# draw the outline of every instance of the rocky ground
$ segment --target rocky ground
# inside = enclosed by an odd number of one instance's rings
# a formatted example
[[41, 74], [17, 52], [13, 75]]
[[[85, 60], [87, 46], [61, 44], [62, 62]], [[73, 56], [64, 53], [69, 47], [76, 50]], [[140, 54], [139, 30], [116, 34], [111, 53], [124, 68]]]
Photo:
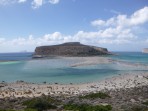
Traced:
[[94, 83], [82, 84], [73, 84], [65, 85], [55, 84], [51, 85], [46, 83], [44, 84], [39, 84], [27, 83], [23, 81], [18, 81], [14, 83], [8, 83], [2, 82], [0, 85], [0, 111], [13, 111], [11, 110], [17, 111], [15, 110], [22, 111], [56, 111], [91, 111], [148, 111], [148, 73], [142, 73], [144, 74], [132, 75], [128, 74], [124, 75], [120, 75], [110, 78], [104, 80], [99, 82]]
[[[111, 97], [102, 98], [104, 99], [98, 98], [80, 98], [80, 96], [70, 96], [68, 97], [63, 95], [59, 96], [55, 96], [51, 97], [53, 102], [52, 103], [57, 106], [57, 110], [56, 108], [55, 111], [62, 111], [62, 107], [63, 105], [68, 103], [79, 104], [83, 104], [102, 105], [111, 105], [112, 107], [112, 111], [148, 111], [148, 86], [146, 85], [147, 86], [142, 86], [131, 88], [112, 90], [103, 90], [102, 92], [107, 94]], [[27, 106], [23, 105], [24, 101], [29, 100], [30, 100], [30, 98], [26, 98], [20, 97], [22, 98], [6, 98], [0, 99], [0, 109], [6, 109], [22, 110]], [[44, 98], [45, 94], [44, 96], [39, 97], [41, 98]], [[50, 110], [53, 111], [55, 110]], [[51, 102], [51, 99], [50, 100]]]

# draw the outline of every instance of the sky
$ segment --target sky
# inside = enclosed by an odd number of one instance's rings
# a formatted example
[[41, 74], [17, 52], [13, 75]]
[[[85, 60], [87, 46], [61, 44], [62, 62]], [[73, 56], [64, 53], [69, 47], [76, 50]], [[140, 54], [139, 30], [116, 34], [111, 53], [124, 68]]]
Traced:
[[110, 51], [140, 51], [144, 48], [148, 48], [148, 0], [0, 0], [0, 53], [7, 52], [22, 52], [24, 51], [33, 52], [37, 46], [58, 44], [68, 42], [80, 42], [84, 44], [107, 48]]

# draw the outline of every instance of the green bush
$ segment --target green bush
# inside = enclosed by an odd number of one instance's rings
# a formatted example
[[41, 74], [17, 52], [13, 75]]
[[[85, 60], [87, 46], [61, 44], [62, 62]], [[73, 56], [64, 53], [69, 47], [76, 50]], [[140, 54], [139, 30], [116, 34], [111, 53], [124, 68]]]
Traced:
[[101, 99], [110, 98], [110, 96], [108, 94], [100, 92], [96, 93], [92, 93], [84, 96], [80, 96], [81, 99], [93, 99], [100, 98]]
[[111, 111], [112, 109], [113, 108], [109, 105], [104, 106], [102, 105], [97, 105], [95, 106], [87, 104], [80, 104], [82, 105], [74, 104], [66, 104], [66, 106], [65, 104], [63, 108], [66, 110], [79, 111]]
[[139, 106], [133, 106], [131, 109], [131, 111], [148, 111], [148, 108], [147, 107]]
[[27, 108], [25, 109], [23, 110], [25, 111], [38, 111], [35, 109]]
[[148, 101], [144, 102], [143, 103], [143, 104], [148, 106]]
[[41, 111], [49, 109], [55, 109], [56, 107], [56, 106], [51, 104], [51, 101], [49, 101], [49, 98], [33, 98], [33, 99], [25, 101], [23, 104], [23, 105], [27, 106], [27, 109], [24, 111]]

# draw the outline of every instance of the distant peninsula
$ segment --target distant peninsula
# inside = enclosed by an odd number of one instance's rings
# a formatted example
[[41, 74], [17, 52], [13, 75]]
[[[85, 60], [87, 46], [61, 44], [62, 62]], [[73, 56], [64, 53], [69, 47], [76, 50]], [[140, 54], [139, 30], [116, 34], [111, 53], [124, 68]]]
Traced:
[[144, 48], [142, 51], [142, 53], [148, 53], [148, 48]]
[[107, 49], [108, 48], [104, 48], [93, 46], [81, 44], [80, 42], [66, 42], [68, 43], [59, 44], [59, 45], [43, 46], [36, 47], [33, 57], [36, 58], [52, 56], [69, 56], [69, 57], [71, 56], [76, 57], [91, 56], [103, 55], [107, 55], [110, 54]]

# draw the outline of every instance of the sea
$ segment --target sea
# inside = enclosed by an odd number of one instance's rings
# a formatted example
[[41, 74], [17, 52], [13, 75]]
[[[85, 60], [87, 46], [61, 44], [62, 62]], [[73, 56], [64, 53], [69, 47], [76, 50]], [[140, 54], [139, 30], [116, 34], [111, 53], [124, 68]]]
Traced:
[[33, 59], [32, 57], [33, 53], [32, 52], [28, 53], [29, 52], [26, 53], [0, 53], [0, 82], [7, 82], [24, 81], [34, 83], [42, 83], [44, 82], [53, 84], [54, 83], [64, 84], [75, 83], [75, 84], [80, 83], [85, 83], [94, 82], [108, 78], [113, 76], [125, 74], [130, 74], [128, 73], [134, 74], [146, 72], [148, 72], [148, 54], [146, 54], [139, 52], [111, 52], [115, 54], [107, 56], [106, 57], [110, 58], [112, 62], [107, 64], [105, 63], [93, 65], [86, 65], [75, 67], [71, 67], [69, 64], [77, 62], [78, 61], [72, 61], [65, 59], [54, 58], [42, 59]]

